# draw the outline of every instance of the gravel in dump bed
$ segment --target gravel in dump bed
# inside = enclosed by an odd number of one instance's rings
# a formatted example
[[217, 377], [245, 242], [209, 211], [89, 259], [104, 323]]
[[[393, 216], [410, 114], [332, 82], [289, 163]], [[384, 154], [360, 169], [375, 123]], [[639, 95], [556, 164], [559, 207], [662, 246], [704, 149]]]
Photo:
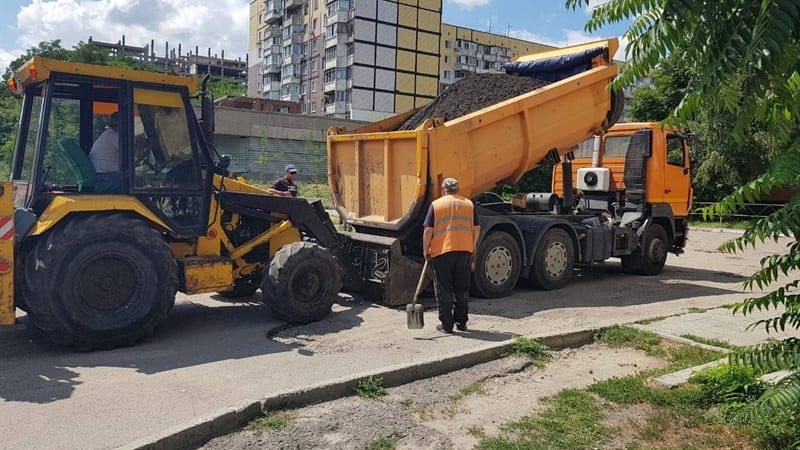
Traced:
[[416, 128], [429, 118], [441, 117], [446, 121], [451, 120], [542, 87], [550, 83], [532, 78], [498, 73], [487, 73], [470, 75], [455, 83], [410, 118], [397, 129], [402, 130], [412, 130]]

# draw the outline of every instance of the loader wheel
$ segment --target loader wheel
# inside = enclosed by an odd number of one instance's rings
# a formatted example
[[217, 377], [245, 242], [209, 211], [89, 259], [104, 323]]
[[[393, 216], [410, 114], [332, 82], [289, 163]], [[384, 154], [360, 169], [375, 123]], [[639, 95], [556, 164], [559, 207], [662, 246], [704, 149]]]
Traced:
[[669, 247], [667, 233], [661, 225], [653, 223], [645, 231], [640, 246], [630, 255], [622, 257], [622, 265], [626, 270], [643, 275], [657, 275], [662, 271], [666, 261]]
[[232, 299], [253, 296], [259, 288], [260, 281], [260, 277], [256, 278], [252, 277], [246, 279], [236, 280], [232, 289], [217, 292], [222, 298]]
[[512, 292], [517, 283], [521, 268], [521, 259], [520, 250], [516, 240], [507, 232], [495, 231], [486, 236], [480, 244], [474, 257], [475, 269], [472, 275], [472, 293], [483, 298], [497, 298], [507, 296]]
[[534, 287], [546, 290], [552, 290], [559, 289], [566, 285], [572, 273], [575, 259], [573, 241], [567, 232], [559, 228], [551, 228], [545, 234], [540, 241], [536, 250], [529, 280]]
[[332, 306], [338, 299], [338, 294], [342, 287], [341, 271], [336, 261], [328, 251], [317, 244], [309, 242], [294, 242], [283, 247], [275, 253], [268, 267], [264, 271], [261, 285], [263, 301], [269, 304], [274, 314], [283, 320], [293, 323], [304, 324], [320, 320], [329, 314]]
[[79, 350], [106, 349], [133, 344], [151, 333], [173, 307], [178, 284], [177, 265], [170, 248], [159, 232], [151, 228], [142, 220], [119, 214], [109, 215], [78, 216], [55, 228], [39, 241], [26, 260], [23, 289], [28, 309], [28, 324], [42, 332], [55, 343], [69, 346]]

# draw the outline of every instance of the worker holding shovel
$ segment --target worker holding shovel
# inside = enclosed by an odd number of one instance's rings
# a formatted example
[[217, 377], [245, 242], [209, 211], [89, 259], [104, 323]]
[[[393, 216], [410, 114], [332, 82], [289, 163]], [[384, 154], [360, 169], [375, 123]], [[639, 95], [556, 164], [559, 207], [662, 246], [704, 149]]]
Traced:
[[446, 178], [442, 184], [442, 197], [432, 202], [424, 222], [423, 250], [426, 260], [430, 260], [432, 265], [435, 291], [438, 303], [440, 324], [436, 328], [446, 333], [453, 333], [454, 324], [459, 331], [467, 331], [469, 295], [472, 259], [480, 232], [480, 227], [473, 203], [468, 199], [458, 195], [459, 187], [458, 181], [453, 178]]

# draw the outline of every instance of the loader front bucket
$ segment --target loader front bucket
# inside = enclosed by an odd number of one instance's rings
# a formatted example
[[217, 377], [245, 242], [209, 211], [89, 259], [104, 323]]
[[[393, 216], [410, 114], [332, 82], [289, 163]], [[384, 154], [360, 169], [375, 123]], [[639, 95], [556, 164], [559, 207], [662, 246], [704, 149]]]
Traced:
[[404, 305], [412, 301], [423, 267], [422, 261], [418, 261], [403, 255], [401, 243], [398, 239], [361, 233], [340, 232], [346, 239], [344, 249], [363, 282], [358, 284], [350, 285], [346, 284], [344, 289], [360, 290], [367, 300], [393, 306]]

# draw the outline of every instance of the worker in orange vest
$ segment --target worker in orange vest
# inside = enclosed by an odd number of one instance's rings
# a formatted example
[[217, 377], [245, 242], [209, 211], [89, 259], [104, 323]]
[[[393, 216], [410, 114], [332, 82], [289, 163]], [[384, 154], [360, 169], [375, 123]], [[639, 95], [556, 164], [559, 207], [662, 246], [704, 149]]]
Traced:
[[425, 258], [431, 261], [435, 290], [438, 302], [440, 324], [436, 328], [448, 334], [453, 333], [454, 324], [459, 331], [467, 331], [469, 294], [471, 271], [474, 267], [472, 259], [480, 232], [480, 227], [473, 203], [468, 199], [458, 195], [459, 187], [458, 181], [453, 178], [446, 178], [441, 185], [442, 196], [431, 203], [424, 222], [423, 243], [423, 251]]

